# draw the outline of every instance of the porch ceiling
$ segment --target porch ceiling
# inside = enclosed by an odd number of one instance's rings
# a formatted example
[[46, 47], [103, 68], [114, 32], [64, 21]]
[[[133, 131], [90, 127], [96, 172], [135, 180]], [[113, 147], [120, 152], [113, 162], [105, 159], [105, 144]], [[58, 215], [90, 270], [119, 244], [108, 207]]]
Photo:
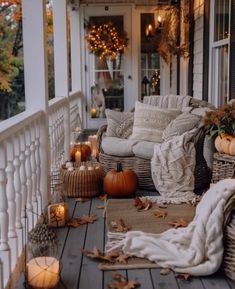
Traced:
[[165, 0], [117, 0], [119, 1], [115, 0], [81, 0], [80, 3], [83, 4], [93, 4], [91, 3], [100, 4], [107, 4], [124, 3], [132, 3], [137, 5], [150, 6], [161, 4], [167, 4], [176, 3], [179, 1]]

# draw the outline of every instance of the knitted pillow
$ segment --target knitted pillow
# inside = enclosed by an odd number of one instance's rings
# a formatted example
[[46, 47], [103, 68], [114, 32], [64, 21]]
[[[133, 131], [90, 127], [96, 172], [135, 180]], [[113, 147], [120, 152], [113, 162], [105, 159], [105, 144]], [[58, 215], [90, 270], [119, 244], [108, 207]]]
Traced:
[[121, 112], [108, 109], [106, 109], [105, 112], [107, 119], [107, 128], [106, 135], [112, 137], [127, 138], [131, 135], [133, 126], [134, 114], [131, 112]]
[[200, 123], [201, 117], [197, 115], [194, 115], [188, 112], [185, 112], [181, 114], [180, 115], [170, 122], [163, 132], [162, 137], [165, 141], [166, 141], [173, 137], [174, 136], [178, 136], [183, 134], [183, 133], [192, 129], [198, 125]]
[[135, 107], [134, 120], [133, 132], [129, 139], [134, 139], [158, 142], [158, 143], [162, 142], [162, 133], [166, 126], [181, 113], [179, 110], [171, 109], [172, 110], [167, 109], [163, 109], [150, 105], [144, 104], [136, 101]]

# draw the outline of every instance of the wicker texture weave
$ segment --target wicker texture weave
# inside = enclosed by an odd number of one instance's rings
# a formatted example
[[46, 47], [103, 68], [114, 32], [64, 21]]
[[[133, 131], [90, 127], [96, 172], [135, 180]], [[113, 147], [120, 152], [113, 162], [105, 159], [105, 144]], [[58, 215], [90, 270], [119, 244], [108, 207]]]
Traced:
[[[84, 162], [80, 163], [74, 163], [74, 170], [70, 171], [62, 167], [62, 174], [64, 183], [65, 195], [69, 197], [79, 197], [88, 198], [96, 196], [102, 192], [103, 179], [104, 175], [102, 167], [98, 163], [92, 162]], [[80, 165], [86, 168], [83, 170], [79, 170]], [[88, 170], [89, 166], [94, 168], [92, 170]]]
[[[147, 190], [156, 191], [156, 189], [152, 180], [151, 171], [151, 160], [141, 158], [137, 157], [119, 157], [106, 154], [101, 151], [99, 155], [99, 161], [102, 165], [105, 172], [110, 171], [108, 170], [116, 168], [117, 162], [121, 162], [124, 168], [129, 168], [134, 170], [137, 175], [138, 179], [138, 188]], [[211, 178], [211, 173], [204, 158], [203, 153], [203, 148], [205, 133], [203, 127], [199, 132], [195, 139], [196, 159], [196, 164], [194, 173], [195, 181], [195, 193], [200, 194], [208, 188]], [[103, 139], [99, 134], [98, 139]], [[104, 127], [102, 127], [102, 134], [104, 131]]]
[[231, 156], [226, 154], [216, 153], [213, 156], [213, 167], [212, 178], [212, 182], [215, 183], [223, 179], [228, 178], [234, 178], [235, 176], [235, 156]]

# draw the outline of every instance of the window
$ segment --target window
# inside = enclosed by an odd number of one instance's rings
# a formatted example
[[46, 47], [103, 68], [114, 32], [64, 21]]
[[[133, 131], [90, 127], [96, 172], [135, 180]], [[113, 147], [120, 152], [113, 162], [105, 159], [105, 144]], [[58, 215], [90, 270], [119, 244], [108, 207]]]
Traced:
[[229, 69], [230, 31], [230, 0], [212, 0], [211, 19], [211, 30], [214, 32], [211, 34], [210, 45], [210, 90], [210, 100], [215, 106], [220, 106], [228, 102], [229, 98]]

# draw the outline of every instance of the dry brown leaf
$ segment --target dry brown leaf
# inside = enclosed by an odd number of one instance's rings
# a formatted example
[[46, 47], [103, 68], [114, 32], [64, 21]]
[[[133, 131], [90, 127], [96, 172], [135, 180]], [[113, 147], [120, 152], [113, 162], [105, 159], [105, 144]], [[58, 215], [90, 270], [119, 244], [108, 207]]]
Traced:
[[163, 268], [162, 270], [161, 268], [160, 274], [164, 276], [170, 274], [171, 273], [171, 269], [169, 268]]
[[88, 249], [83, 249], [81, 250], [83, 254], [87, 257], [92, 258], [103, 259], [103, 255], [99, 249], [98, 250], [96, 246], [95, 245], [92, 251], [86, 250]]
[[130, 230], [130, 226], [129, 228], [128, 226], [122, 218], [121, 218], [117, 221], [111, 221], [110, 224], [112, 228], [113, 228], [115, 232], [126, 232]]
[[187, 281], [191, 278], [189, 277], [193, 277], [188, 273], [180, 273], [176, 275], [176, 277], [181, 278]]
[[113, 276], [113, 278], [117, 281], [111, 282], [107, 284], [108, 288], [113, 289], [132, 289], [136, 288], [141, 285], [140, 284], [138, 281], [132, 280], [126, 280], [128, 279], [119, 273], [114, 273]]
[[107, 201], [108, 197], [108, 195], [106, 194], [99, 196], [99, 199], [103, 201]]
[[103, 205], [96, 205], [96, 208], [99, 209], [104, 209], [106, 207]]
[[179, 218], [179, 219], [169, 222], [170, 223], [167, 223], [175, 228], [183, 227], [187, 227], [188, 225], [191, 221], [186, 220], [183, 218]]
[[142, 200], [138, 197], [136, 197], [135, 200], [135, 207], [136, 207], [138, 211], [145, 210], [149, 210], [152, 206], [152, 202], [146, 198]]
[[96, 215], [83, 215], [81, 216], [83, 217], [79, 218], [79, 222], [81, 225], [90, 223], [94, 223], [94, 221], [96, 221], [98, 219]]
[[163, 210], [159, 209], [155, 209], [154, 214], [155, 217], [160, 218], [165, 218], [167, 216], [167, 212]]
[[75, 218], [71, 218], [67, 221], [66, 225], [74, 228], [80, 227], [81, 224], [80, 223], [79, 219]]
[[125, 254], [120, 254], [116, 259], [115, 261], [118, 263], [127, 264], [127, 260], [129, 259], [129, 256]]

